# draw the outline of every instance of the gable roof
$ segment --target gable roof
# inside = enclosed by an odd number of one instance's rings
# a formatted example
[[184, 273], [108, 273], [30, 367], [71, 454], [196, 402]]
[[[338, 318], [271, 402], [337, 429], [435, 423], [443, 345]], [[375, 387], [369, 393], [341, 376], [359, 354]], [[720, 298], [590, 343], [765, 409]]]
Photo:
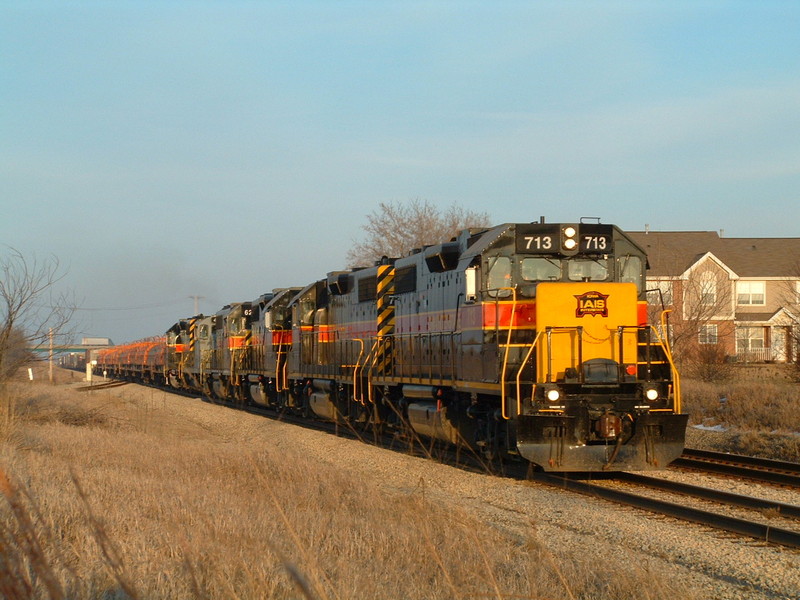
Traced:
[[710, 252], [740, 277], [756, 278], [761, 277], [783, 277], [800, 278], [800, 238], [721, 238], [716, 231], [688, 231], [670, 232], [651, 231], [647, 232], [627, 232], [630, 237], [646, 251], [651, 269], [648, 274], [653, 277], [664, 276], [676, 276], [682, 274], [700, 259]]

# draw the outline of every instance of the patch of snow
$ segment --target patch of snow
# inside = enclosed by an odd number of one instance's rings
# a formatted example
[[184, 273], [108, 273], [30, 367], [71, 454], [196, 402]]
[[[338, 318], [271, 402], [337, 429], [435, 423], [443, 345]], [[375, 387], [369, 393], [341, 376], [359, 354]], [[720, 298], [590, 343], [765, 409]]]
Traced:
[[709, 426], [699, 424], [695, 425], [692, 425], [693, 428], [705, 431], [722, 432], [728, 431], [728, 428], [721, 424], [713, 426]]

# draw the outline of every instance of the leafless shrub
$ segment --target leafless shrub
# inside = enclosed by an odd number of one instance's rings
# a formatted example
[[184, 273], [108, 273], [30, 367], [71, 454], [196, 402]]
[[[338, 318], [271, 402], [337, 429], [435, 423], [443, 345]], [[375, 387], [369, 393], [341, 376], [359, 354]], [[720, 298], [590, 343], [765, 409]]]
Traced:
[[687, 351], [681, 364], [681, 370], [687, 377], [706, 382], [723, 382], [731, 379], [733, 367], [729, 361], [723, 346], [719, 344], [708, 344], [697, 346]]
[[479, 213], [467, 210], [455, 204], [442, 211], [428, 201], [417, 198], [406, 203], [396, 202], [381, 202], [376, 210], [367, 215], [367, 224], [363, 226], [365, 237], [363, 241], [355, 242], [346, 255], [349, 266], [368, 266], [383, 256], [392, 257], [401, 257], [414, 248], [421, 248], [428, 245], [446, 242], [465, 228], [489, 226], [489, 213]]
[[56, 285], [64, 276], [57, 257], [41, 262], [35, 258], [29, 259], [13, 248], [6, 248], [4, 255], [0, 255], [0, 381], [7, 380], [22, 365], [31, 360], [30, 349], [40, 347], [53, 336], [66, 334], [64, 330], [74, 311], [74, 302], [65, 294], [56, 292]]

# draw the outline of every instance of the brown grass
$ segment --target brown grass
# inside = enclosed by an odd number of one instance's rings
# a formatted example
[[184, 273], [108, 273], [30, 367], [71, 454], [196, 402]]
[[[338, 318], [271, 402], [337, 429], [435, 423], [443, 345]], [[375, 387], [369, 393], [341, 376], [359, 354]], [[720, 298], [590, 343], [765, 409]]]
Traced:
[[729, 381], [722, 384], [685, 380], [683, 384], [683, 394], [684, 410], [691, 415], [690, 424], [698, 424], [711, 427], [719, 425], [729, 430], [725, 435], [709, 435], [699, 436], [710, 447], [721, 450], [800, 462], [800, 384], [787, 381]]
[[[12, 434], [0, 441], [0, 591], [5, 598], [312, 598], [322, 600], [362, 598], [482, 598], [591, 599], [641, 598], [644, 588], [652, 599], [686, 597], [681, 587], [648, 570], [646, 561], [621, 569], [591, 554], [555, 557], [537, 539], [533, 522], [525, 539], [514, 538], [464, 511], [430, 501], [423, 485], [408, 493], [387, 493], [371, 482], [310, 461], [294, 451], [251, 438], [264, 422], [246, 414], [241, 430], [210, 427], [207, 421], [177, 417], [155, 396], [123, 401], [99, 392], [81, 395], [50, 386], [34, 384], [7, 390], [0, 403], [13, 405]], [[198, 411], [222, 410], [198, 403]]]

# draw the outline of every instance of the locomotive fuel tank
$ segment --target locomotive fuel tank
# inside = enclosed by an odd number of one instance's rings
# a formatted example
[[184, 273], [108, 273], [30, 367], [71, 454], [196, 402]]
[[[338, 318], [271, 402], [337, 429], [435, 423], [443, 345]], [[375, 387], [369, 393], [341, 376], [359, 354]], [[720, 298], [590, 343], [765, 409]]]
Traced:
[[333, 421], [337, 420], [338, 411], [332, 397], [335, 392], [336, 384], [332, 381], [320, 379], [314, 379], [307, 388], [308, 404], [313, 413], [324, 419]]
[[415, 432], [423, 436], [443, 441], [452, 444], [460, 443], [461, 435], [458, 425], [459, 419], [451, 418], [451, 413], [455, 411], [455, 407], [443, 406], [441, 399], [436, 399], [437, 393], [437, 388], [428, 386], [412, 385], [404, 385], [403, 390], [403, 396], [407, 404], [407, 415], [409, 423]]

